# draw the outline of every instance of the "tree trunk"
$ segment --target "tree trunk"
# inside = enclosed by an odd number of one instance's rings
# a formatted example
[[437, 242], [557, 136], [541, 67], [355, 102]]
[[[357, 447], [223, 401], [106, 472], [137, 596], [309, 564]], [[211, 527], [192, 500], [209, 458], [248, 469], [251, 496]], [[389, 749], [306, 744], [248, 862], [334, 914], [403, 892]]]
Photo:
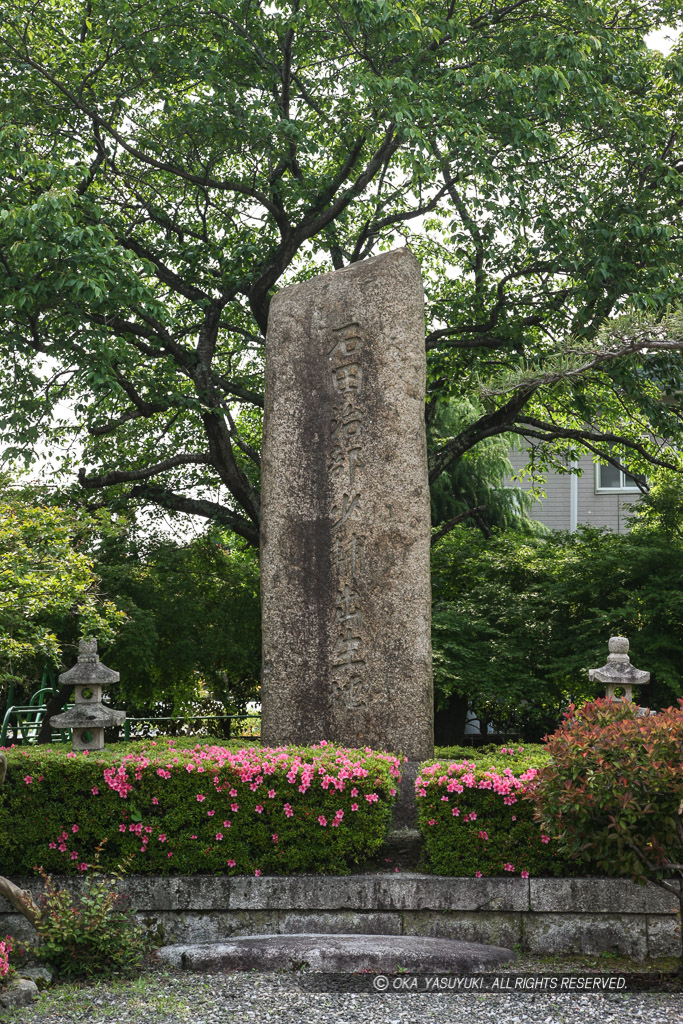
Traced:
[[50, 721], [51, 717], [58, 714], [62, 710], [73, 690], [73, 686], [63, 686], [58, 690], [57, 694], [50, 698], [47, 702], [37, 740], [37, 744], [48, 744], [52, 741]]
[[0, 895], [4, 896], [12, 906], [26, 918], [35, 929], [40, 917], [40, 912], [29, 892], [22, 890], [8, 879], [4, 877], [0, 876]]

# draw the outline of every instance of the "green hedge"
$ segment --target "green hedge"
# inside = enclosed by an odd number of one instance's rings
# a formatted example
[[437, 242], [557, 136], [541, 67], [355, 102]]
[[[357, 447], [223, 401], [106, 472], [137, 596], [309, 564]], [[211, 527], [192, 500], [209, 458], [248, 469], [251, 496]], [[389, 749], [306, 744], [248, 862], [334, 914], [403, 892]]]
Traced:
[[399, 757], [369, 750], [342, 750], [326, 744], [305, 748], [268, 749], [255, 746], [194, 744], [161, 737], [156, 741], [119, 744], [100, 753], [74, 753], [58, 746], [4, 748], [9, 761], [7, 777], [0, 793], [0, 875], [30, 874], [39, 864], [51, 873], [76, 874], [94, 861], [97, 846], [106, 839], [101, 864], [110, 868], [130, 856], [126, 871], [145, 874], [348, 873], [353, 865], [375, 854], [386, 838], [399, 772]]
[[534, 805], [525, 797], [538, 769], [550, 759], [541, 746], [503, 747], [497, 749], [443, 748], [441, 752], [452, 756], [422, 763], [416, 782], [419, 827], [423, 837], [424, 869], [436, 874], [462, 877], [504, 875], [569, 876], [592, 873], [589, 863], [559, 855], [555, 838], [545, 834], [534, 820]]

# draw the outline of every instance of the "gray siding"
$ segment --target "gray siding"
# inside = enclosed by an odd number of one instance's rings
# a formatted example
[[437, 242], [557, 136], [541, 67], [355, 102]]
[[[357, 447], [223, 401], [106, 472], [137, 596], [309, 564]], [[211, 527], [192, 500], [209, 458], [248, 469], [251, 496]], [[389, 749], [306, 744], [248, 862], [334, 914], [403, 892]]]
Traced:
[[[578, 461], [583, 474], [578, 479], [578, 502], [577, 519], [578, 525], [588, 525], [598, 527], [606, 527], [616, 532], [627, 532], [626, 521], [630, 507], [639, 497], [638, 492], [627, 492], [597, 493], [595, 466], [590, 456], [586, 455]], [[547, 471], [542, 488], [548, 497], [534, 501], [531, 517], [551, 529], [566, 530], [570, 529], [570, 500], [571, 476]], [[511, 450], [509, 458], [515, 470], [521, 469], [527, 465], [528, 457], [526, 450]], [[523, 488], [528, 491], [533, 486], [528, 477], [522, 481], [508, 480], [509, 485]]]

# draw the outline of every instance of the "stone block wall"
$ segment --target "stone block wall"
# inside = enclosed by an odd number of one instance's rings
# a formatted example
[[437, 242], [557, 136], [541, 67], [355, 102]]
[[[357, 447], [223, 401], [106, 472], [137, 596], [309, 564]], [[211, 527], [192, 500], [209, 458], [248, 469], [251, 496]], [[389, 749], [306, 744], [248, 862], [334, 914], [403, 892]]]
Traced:
[[[407, 872], [394, 874], [369, 874], [345, 876], [234, 877], [198, 876], [162, 878], [129, 875], [122, 883], [141, 919], [166, 943], [214, 942], [236, 935], [287, 933], [339, 933], [414, 935], [451, 938], [507, 946], [534, 953], [619, 953], [641, 958], [679, 953], [677, 900], [655, 886], [637, 886], [627, 880], [611, 878], [449, 878]], [[28, 923], [0, 898], [0, 933], [29, 938], [32, 933]], [[75, 892], [84, 884], [81, 878], [54, 879]], [[36, 879], [13, 879], [18, 884], [36, 893], [41, 889]]]

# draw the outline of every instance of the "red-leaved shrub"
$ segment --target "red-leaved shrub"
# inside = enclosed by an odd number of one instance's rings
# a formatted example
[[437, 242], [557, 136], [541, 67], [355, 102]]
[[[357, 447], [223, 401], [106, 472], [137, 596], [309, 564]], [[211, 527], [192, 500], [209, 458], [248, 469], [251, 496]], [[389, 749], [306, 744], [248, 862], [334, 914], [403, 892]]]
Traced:
[[536, 817], [547, 832], [558, 837], [560, 849], [571, 856], [586, 857], [606, 873], [626, 875], [639, 882], [650, 880], [678, 896], [683, 906], [683, 702], [651, 716], [639, 716], [636, 704], [602, 699], [578, 708], [571, 707], [559, 729], [546, 742], [552, 760], [540, 769], [530, 794], [536, 805]]

